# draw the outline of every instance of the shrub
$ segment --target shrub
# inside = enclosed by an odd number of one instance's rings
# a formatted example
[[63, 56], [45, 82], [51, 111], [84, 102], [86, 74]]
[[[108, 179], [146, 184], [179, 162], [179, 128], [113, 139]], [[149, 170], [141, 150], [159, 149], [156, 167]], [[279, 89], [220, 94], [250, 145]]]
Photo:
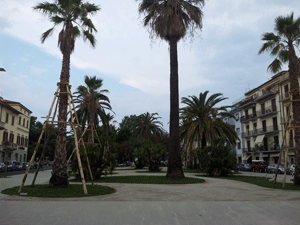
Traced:
[[212, 176], [225, 176], [229, 174], [232, 174], [231, 170], [236, 170], [236, 159], [234, 155], [230, 153], [231, 147], [231, 146], [225, 144], [225, 141], [221, 138], [217, 138], [212, 141], [212, 142], [211, 146], [208, 146], [203, 149], [198, 149], [198, 153], [200, 161], [201, 161], [202, 167], [205, 171], [207, 175]]

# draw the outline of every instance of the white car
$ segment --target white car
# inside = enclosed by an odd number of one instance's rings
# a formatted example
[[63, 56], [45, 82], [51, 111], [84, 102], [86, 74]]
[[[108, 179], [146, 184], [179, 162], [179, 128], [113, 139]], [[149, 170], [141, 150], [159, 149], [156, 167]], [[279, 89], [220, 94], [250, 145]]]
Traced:
[[290, 168], [290, 173], [293, 174], [295, 170], [295, 164], [292, 164]]

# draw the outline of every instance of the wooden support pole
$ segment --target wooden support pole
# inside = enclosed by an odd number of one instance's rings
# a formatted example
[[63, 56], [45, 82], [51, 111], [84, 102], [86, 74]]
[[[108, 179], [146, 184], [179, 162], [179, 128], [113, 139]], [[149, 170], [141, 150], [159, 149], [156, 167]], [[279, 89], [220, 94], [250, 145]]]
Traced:
[[[71, 126], [73, 130], [74, 134], [74, 138], [76, 151], [78, 163], [80, 173], [81, 177], [82, 184], [83, 186], [84, 194], [89, 194], [87, 193], [87, 189], [86, 187], [84, 175], [82, 167], [82, 163], [81, 162], [79, 150], [77, 138], [76, 131], [74, 124], [73, 116], [72, 113], [70, 113], [71, 115], [71, 120], [72, 124]], [[70, 95], [68, 95], [69, 103], [69, 108], [70, 112], [72, 112], [70, 97]], [[68, 94], [69, 93], [69, 89], [67, 85]]]
[[36, 170], [34, 178], [32, 182], [31, 186], [34, 186], [36, 178], [38, 174], [42, 160], [44, 157], [46, 147], [51, 135], [52, 127], [51, 127], [47, 136], [47, 140], [46, 138], [43, 149], [38, 165], [37, 170]]
[[[26, 180], [28, 174], [30, 169], [39, 146], [43, 135], [45, 131], [46, 125], [46, 121], [43, 126], [43, 128], [39, 138], [37, 144], [35, 148], [29, 164], [29, 166], [28, 166], [24, 176], [20, 187], [18, 191], [19, 194], [22, 190]], [[47, 118], [47, 120], [49, 120], [54, 104], [57, 97], [57, 94], [55, 94], [54, 98], [49, 111]], [[58, 87], [57, 92], [59, 88], [60, 87]]]

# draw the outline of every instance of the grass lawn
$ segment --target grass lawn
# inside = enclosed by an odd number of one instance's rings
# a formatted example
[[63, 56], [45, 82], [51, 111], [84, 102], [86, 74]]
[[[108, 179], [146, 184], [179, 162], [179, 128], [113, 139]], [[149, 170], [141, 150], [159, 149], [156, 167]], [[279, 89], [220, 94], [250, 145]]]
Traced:
[[[93, 181], [96, 183], [130, 183], [135, 184], [133, 183], [142, 184], [185, 184], [200, 183], [205, 182], [205, 180], [196, 178], [190, 178], [178, 179], [176, 180], [168, 178], [164, 176], [114, 176], [110, 177], [105, 177], [101, 179]], [[70, 182], [77, 181], [75, 180], [70, 180]]]
[[[47, 184], [48, 185], [35, 185], [34, 187], [28, 186], [24, 186], [21, 193], [27, 193], [27, 196], [36, 197], [49, 197], [53, 198], [66, 197], [80, 197], [93, 196], [110, 194], [116, 192], [116, 190], [110, 187], [103, 186], [97, 185], [91, 186], [93, 185], [86, 185], [88, 193], [86, 196], [83, 191], [83, 186], [78, 184], [72, 184], [67, 187], [51, 187], [51, 186]], [[18, 193], [19, 187], [20, 186], [16, 186], [16, 187], [6, 189], [1, 191], [2, 194], [13, 195], [21, 195]]]
[[[283, 189], [282, 184], [283, 183], [278, 182], [277, 181], [275, 185], [273, 181], [267, 181], [265, 177], [249, 176], [245, 176], [237, 175], [239, 176], [233, 175], [226, 177], [209, 177], [212, 178], [227, 179], [232, 180], [245, 182], [257, 185], [263, 187], [278, 189], [289, 190], [300, 190], [300, 186], [295, 186], [294, 184], [290, 183], [285, 183], [285, 187]], [[195, 175], [198, 176], [204, 177], [208, 177], [210, 176], [200, 175]]]
[[119, 169], [114, 169], [119, 171], [126, 170], [146, 170], [147, 168], [138, 169], [134, 168], [128, 168], [124, 169], [118, 168]]
[[136, 171], [136, 173], [167, 173], [167, 171], [151, 171], [145, 170], [147, 171]]

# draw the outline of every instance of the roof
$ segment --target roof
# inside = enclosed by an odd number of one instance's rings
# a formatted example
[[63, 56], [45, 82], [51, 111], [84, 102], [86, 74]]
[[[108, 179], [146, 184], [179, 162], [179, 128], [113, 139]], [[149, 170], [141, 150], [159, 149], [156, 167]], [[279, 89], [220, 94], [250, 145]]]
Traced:
[[0, 101], [0, 105], [2, 105], [4, 107], [17, 114], [21, 114], [21, 112], [20, 112], [14, 108], [10, 106], [10, 105], [3, 101]]
[[271, 80], [268, 80], [268, 81], [253, 89], [245, 93], [245, 96], [249, 95], [250, 93], [256, 91], [266, 84], [272, 81], [280, 76], [281, 76], [288, 72], [289, 71], [282, 71], [276, 74], [277, 75], [272, 76]]
[[2, 101], [10, 105], [19, 105], [26, 110], [31, 113], [33, 112], [19, 102], [8, 100], [4, 100]]

